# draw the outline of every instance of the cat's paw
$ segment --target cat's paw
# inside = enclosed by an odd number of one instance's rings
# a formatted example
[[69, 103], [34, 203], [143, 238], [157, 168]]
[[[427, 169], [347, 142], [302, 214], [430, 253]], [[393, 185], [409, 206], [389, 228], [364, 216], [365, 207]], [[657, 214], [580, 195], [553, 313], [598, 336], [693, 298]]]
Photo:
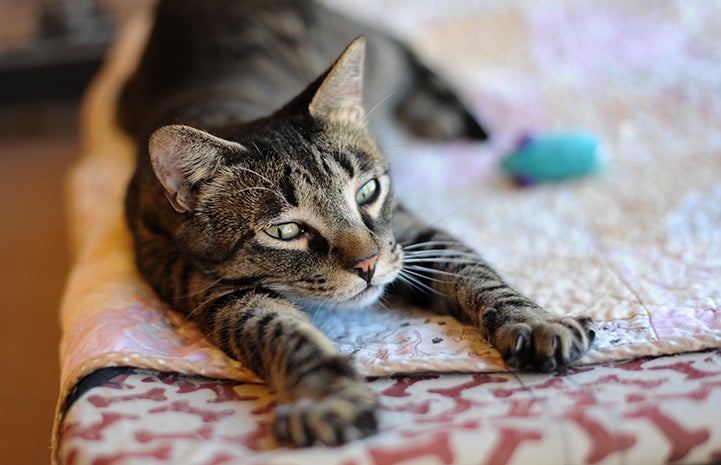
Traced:
[[376, 417], [377, 401], [375, 395], [363, 384], [358, 382], [340, 392], [318, 399], [305, 398], [293, 404], [283, 404], [276, 407], [273, 428], [275, 438], [282, 443], [297, 446], [308, 446], [318, 443], [329, 445], [338, 445], [373, 434], [377, 431], [377, 421]]
[[[519, 369], [527, 369], [546, 372], [562, 369], [578, 359], [589, 350], [595, 340], [598, 329], [590, 317], [555, 317], [545, 314], [537, 315], [524, 321], [506, 324], [499, 327], [495, 330], [494, 344], [501, 354], [505, 362], [510, 368]], [[490, 321], [496, 319], [496, 310], [492, 308], [485, 311], [483, 317], [484, 321]]]

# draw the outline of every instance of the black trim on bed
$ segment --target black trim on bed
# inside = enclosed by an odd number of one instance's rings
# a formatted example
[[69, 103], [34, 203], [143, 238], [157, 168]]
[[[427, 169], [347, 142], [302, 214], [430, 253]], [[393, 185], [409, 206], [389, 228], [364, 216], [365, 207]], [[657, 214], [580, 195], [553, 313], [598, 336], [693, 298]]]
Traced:
[[81, 379], [75, 386], [66, 398], [62, 411], [66, 412], [79, 398], [92, 389], [103, 385], [122, 375], [132, 374], [137, 369], [133, 367], [110, 367], [100, 369]]

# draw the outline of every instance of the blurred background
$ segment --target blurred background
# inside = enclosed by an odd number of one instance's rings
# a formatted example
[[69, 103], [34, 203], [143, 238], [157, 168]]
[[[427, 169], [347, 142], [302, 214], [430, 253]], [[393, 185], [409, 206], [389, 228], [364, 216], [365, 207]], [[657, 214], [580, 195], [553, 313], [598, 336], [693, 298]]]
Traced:
[[100, 64], [105, 49], [112, 35], [117, 18], [127, 13], [137, 1], [53, 0], [0, 0], [0, 225], [0, 345], [2, 376], [0, 389], [0, 462], [10, 464], [41, 464], [49, 462], [49, 441], [58, 387], [58, 362], [57, 347], [59, 339], [58, 306], [69, 263], [65, 234], [64, 190], [65, 176], [78, 151], [77, 128], [79, 102], [87, 83]]

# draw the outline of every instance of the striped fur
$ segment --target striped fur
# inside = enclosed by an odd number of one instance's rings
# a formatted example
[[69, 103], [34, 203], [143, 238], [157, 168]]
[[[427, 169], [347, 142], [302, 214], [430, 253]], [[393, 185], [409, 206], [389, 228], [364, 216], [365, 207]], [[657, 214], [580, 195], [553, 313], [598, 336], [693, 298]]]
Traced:
[[376, 431], [376, 398], [326, 337], [310, 323], [309, 314], [321, 306], [360, 308], [373, 304], [386, 290], [479, 326], [512, 367], [555, 370], [577, 359], [593, 343], [593, 323], [587, 319], [555, 318], [507, 286], [481, 258], [446, 234], [423, 226], [395, 203], [387, 164], [367, 127], [382, 124], [368, 120], [360, 97], [390, 84], [407, 90], [376, 117], [412, 109], [415, 132], [438, 137], [461, 135], [483, 137], [482, 130], [449, 92], [408, 51], [381, 35], [369, 40], [370, 52], [377, 52], [364, 79], [366, 40], [355, 39], [328, 70], [335, 44], [364, 29], [307, 0], [207, 1], [175, 0], [160, 2], [155, 28], [138, 71], [128, 83], [120, 103], [120, 120], [138, 142], [138, 165], [127, 191], [126, 210], [140, 272], [163, 300], [198, 324], [210, 341], [267, 380], [277, 392], [281, 404], [275, 412], [274, 432], [279, 441], [296, 445], [339, 444]]
[[395, 291], [408, 300], [424, 303], [436, 311], [453, 315], [460, 320], [480, 327], [486, 337], [500, 352], [509, 368], [549, 371], [561, 369], [577, 359], [590, 348], [596, 336], [596, 327], [590, 318], [555, 317], [509, 286], [477, 253], [446, 233], [422, 225], [411, 215], [399, 207], [395, 214], [394, 223], [395, 235], [405, 246], [403, 267]]

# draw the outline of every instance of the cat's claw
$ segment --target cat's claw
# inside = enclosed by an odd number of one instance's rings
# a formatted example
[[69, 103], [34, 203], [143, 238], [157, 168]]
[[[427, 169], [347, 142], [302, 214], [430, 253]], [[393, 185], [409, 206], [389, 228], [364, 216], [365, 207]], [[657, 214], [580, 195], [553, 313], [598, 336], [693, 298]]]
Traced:
[[341, 444], [370, 435], [377, 431], [377, 424], [376, 413], [377, 404], [374, 395], [364, 386], [356, 392], [343, 392], [317, 400], [305, 398], [293, 404], [283, 404], [276, 407], [273, 428], [275, 437], [280, 443], [301, 447], [310, 446], [318, 443], [332, 446]]
[[495, 344], [509, 368], [518, 369], [528, 369], [536, 371], [547, 372], [562, 369], [580, 358], [584, 353], [588, 351], [596, 338], [597, 328], [591, 319], [586, 317], [573, 318], [565, 317], [534, 320], [506, 325], [498, 329], [495, 338]]

